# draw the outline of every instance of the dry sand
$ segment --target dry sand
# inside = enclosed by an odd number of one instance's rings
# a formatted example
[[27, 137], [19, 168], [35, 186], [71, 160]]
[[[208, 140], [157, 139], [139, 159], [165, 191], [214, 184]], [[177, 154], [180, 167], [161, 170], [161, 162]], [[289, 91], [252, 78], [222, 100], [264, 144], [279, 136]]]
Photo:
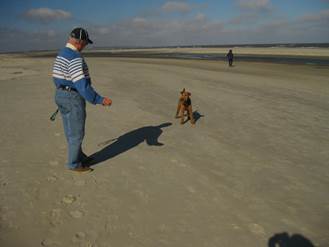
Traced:
[[[88, 105], [84, 149], [89, 155], [99, 151], [98, 156], [103, 161], [94, 166], [93, 173], [80, 174], [68, 171], [64, 166], [66, 159], [66, 144], [60, 116], [55, 122], [49, 122], [49, 116], [56, 108], [53, 100], [54, 90], [51, 75], [53, 58], [21, 58], [2, 55], [0, 59], [0, 114], [0, 247], [68, 246], [99, 247], [111, 246], [170, 247], [266, 247], [270, 238], [278, 233], [298, 234], [311, 241], [314, 246], [325, 247], [329, 242], [329, 168], [329, 68], [324, 67], [251, 63], [240, 63], [230, 69], [225, 62], [113, 58], [87, 58], [94, 86], [101, 94], [110, 96], [114, 102], [111, 108]], [[193, 108], [201, 115], [194, 128], [188, 123], [182, 126], [174, 116], [179, 92], [185, 86], [192, 94]], [[163, 146], [149, 145], [143, 139], [151, 139], [160, 134], [158, 140]], [[169, 122], [173, 124], [160, 130], [157, 126]], [[117, 141], [109, 141], [118, 137]]]

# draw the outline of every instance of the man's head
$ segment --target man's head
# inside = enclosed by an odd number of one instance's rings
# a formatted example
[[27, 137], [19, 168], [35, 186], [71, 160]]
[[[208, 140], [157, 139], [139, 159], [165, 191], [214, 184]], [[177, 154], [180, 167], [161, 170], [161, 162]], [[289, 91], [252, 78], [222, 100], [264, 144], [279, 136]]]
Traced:
[[85, 29], [81, 28], [74, 28], [70, 34], [69, 43], [70, 43], [76, 47], [78, 51], [82, 51], [85, 47], [86, 45], [94, 43], [89, 39], [89, 37], [88, 33]]

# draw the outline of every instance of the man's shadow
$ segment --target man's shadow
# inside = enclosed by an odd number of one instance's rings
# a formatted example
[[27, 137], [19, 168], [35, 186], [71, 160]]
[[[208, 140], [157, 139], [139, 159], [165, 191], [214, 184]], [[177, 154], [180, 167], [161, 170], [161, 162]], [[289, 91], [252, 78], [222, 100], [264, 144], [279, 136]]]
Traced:
[[314, 246], [310, 240], [299, 234], [294, 234], [290, 236], [289, 235], [288, 233], [284, 232], [282, 233], [280, 233], [276, 234], [269, 239], [268, 243], [268, 247], [314, 247]]
[[101, 150], [89, 156], [91, 161], [87, 165], [92, 166], [114, 157], [133, 148], [143, 142], [146, 141], [147, 144], [151, 146], [160, 146], [165, 145], [157, 140], [162, 133], [162, 128], [168, 127], [173, 124], [168, 122], [157, 126], [147, 126], [136, 129], [122, 135], [117, 138], [101, 143], [101, 145], [105, 145], [110, 143], [112, 143]]

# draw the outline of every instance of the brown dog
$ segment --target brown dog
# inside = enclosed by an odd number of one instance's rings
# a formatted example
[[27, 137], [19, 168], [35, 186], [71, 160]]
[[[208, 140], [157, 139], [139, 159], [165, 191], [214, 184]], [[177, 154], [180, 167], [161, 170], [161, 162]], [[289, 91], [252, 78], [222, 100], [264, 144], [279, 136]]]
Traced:
[[187, 120], [187, 121], [190, 120], [192, 125], [196, 124], [195, 123], [195, 121], [193, 115], [191, 97], [190, 99], [191, 93], [186, 91], [185, 88], [180, 92], [181, 96], [179, 98], [176, 114], [175, 118], [181, 118], [180, 124], [184, 124], [185, 121], [184, 120], [185, 112], [187, 112], [188, 119]]

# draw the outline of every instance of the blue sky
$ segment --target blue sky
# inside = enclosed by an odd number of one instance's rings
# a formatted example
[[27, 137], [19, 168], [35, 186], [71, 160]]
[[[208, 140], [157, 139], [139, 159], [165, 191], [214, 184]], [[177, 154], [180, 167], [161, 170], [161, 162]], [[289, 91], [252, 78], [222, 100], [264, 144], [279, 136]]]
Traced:
[[54, 0], [50, 1], [44, 0], [0, 0], [0, 51], [10, 51], [56, 49], [60, 48], [65, 42], [69, 33], [74, 27], [81, 26], [88, 30], [95, 47], [114, 46], [146, 46], [235, 44], [244, 43], [329, 42], [329, 0], [178, 0], [174, 1], [158, 0], [128, 0], [124, 1], [102, 0]]

